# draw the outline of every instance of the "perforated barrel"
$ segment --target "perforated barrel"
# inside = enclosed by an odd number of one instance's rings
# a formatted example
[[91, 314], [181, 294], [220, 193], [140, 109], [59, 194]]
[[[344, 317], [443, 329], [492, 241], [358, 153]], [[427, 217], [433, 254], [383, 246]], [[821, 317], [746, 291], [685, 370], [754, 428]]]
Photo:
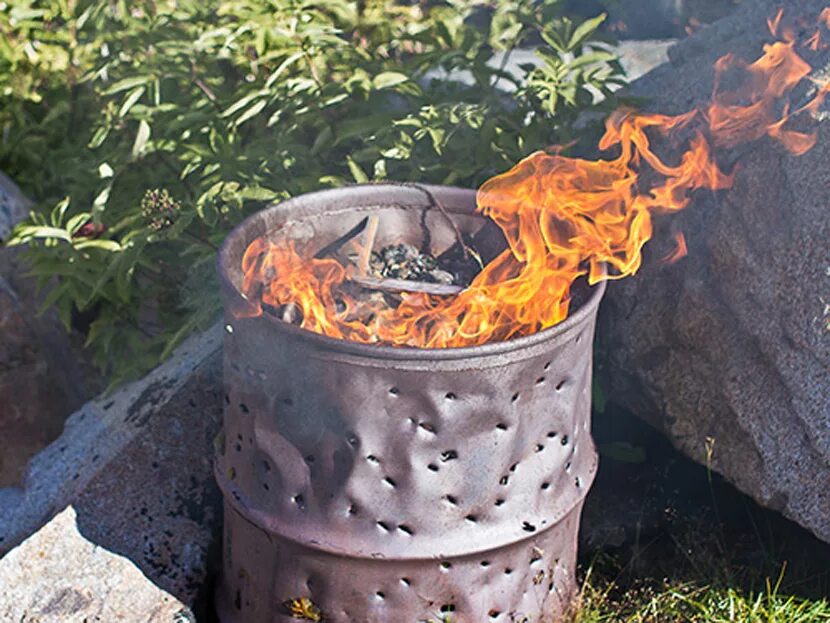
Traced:
[[[224, 440], [216, 457], [216, 476], [226, 500], [222, 577], [216, 605], [223, 623], [282, 623], [321, 612], [327, 622], [487, 622], [556, 621], [569, 605], [575, 589], [576, 540], [582, 503], [596, 471], [597, 457], [590, 433], [591, 352], [595, 317], [603, 286], [592, 289], [564, 323], [535, 335], [480, 347], [430, 350], [354, 344], [313, 334], [266, 315], [255, 315], [239, 292], [241, 255], [254, 237], [296, 224], [312, 238], [346, 230], [369, 210], [381, 214], [379, 245], [416, 235], [423, 215], [431, 225], [433, 245], [448, 246], [454, 234], [441, 215], [426, 212], [426, 195], [414, 188], [374, 185], [305, 195], [255, 215], [232, 233], [220, 252], [220, 270], [226, 299]], [[482, 222], [473, 214], [475, 195], [470, 190], [430, 187], [463, 230], [472, 231]]]

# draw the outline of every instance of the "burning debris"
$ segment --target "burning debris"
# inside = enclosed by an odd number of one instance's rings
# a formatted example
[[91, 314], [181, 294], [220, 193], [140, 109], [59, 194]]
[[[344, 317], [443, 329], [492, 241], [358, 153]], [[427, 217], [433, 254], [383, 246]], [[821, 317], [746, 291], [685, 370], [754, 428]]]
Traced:
[[435, 257], [427, 253], [423, 253], [410, 244], [402, 243], [388, 246], [377, 252], [372, 252], [369, 268], [370, 274], [379, 279], [389, 278], [394, 279], [450, 285], [460, 285], [459, 276], [442, 269]]
[[[612, 155], [607, 159], [589, 160], [537, 152], [482, 185], [477, 198], [479, 212], [500, 228], [504, 245], [497, 253], [484, 253], [475, 240], [487, 227], [468, 239], [458, 235], [455, 244], [443, 249], [432, 248], [430, 231], [425, 231], [421, 248], [403, 240], [374, 249], [378, 216], [372, 216], [315, 254], [290, 239], [277, 244], [265, 237], [252, 241], [244, 256], [242, 291], [255, 307], [254, 311], [295, 309], [292, 319], [306, 329], [339, 339], [426, 348], [471, 346], [532, 334], [561, 322], [569, 313], [574, 282], [583, 277], [590, 284], [632, 275], [640, 268], [642, 247], [652, 236], [652, 217], [685, 209], [697, 190], [715, 191], [730, 188], [734, 179], [716, 161], [714, 149], [733, 149], [768, 136], [797, 156], [814, 146], [815, 135], [789, 128], [790, 119], [806, 112], [816, 113], [830, 90], [826, 82], [797, 93], [813, 69], [800, 55], [826, 46], [821, 38], [830, 27], [830, 12], [824, 11], [818, 21], [818, 34], [799, 42], [779, 14], [769, 21], [770, 32], [780, 40], [766, 45], [762, 57], [750, 64], [728, 54], [716, 62], [714, 90], [710, 103], [677, 116], [618, 110], [610, 116], [598, 148]], [[663, 136], [679, 150], [666, 158], [652, 147], [653, 136]], [[725, 77], [741, 76], [739, 89], [725, 90], [722, 85]], [[676, 250], [666, 261], [677, 261], [686, 251], [679, 237]], [[791, 93], [802, 97], [799, 105], [790, 104]], [[362, 245], [354, 239], [365, 232]]]

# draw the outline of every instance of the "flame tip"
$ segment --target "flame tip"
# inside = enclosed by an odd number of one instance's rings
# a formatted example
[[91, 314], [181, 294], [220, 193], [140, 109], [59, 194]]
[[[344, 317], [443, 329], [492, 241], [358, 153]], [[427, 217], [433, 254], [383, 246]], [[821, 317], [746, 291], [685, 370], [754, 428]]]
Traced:
[[[731, 187], [741, 166], [738, 162], [727, 174], [716, 162], [715, 148], [731, 148], [767, 137], [798, 156], [815, 146], [816, 133], [789, 129], [789, 121], [805, 112], [816, 112], [830, 92], [830, 80], [818, 85], [809, 103], [791, 110], [786, 96], [813, 71], [795, 49], [822, 49], [826, 46], [820, 30], [799, 46], [782, 8], [767, 20], [769, 31], [780, 40], [763, 45], [763, 54], [751, 64], [728, 52], [714, 63], [714, 85], [710, 102], [679, 115], [640, 112], [626, 106], [609, 114], [598, 148], [610, 154], [606, 159], [588, 160], [562, 155], [568, 144], [532, 152], [510, 169], [483, 182], [476, 195], [476, 209], [503, 229], [508, 248], [483, 268], [468, 287], [455, 297], [438, 298], [423, 294], [404, 294], [398, 307], [385, 307], [350, 297], [341, 285], [355, 270], [334, 260], [304, 259], [291, 243], [281, 247], [260, 238], [251, 243], [242, 257], [244, 297], [276, 308], [291, 300], [301, 308], [301, 326], [334, 337], [369, 343], [379, 342], [432, 348], [475, 345], [532, 333], [558, 323], [568, 315], [574, 281], [584, 276], [590, 285], [636, 274], [642, 265], [642, 248], [652, 237], [654, 215], [679, 211], [689, 205], [696, 190], [716, 191]], [[674, 250], [660, 260], [671, 265], [689, 254], [684, 235], [676, 233]], [[682, 147], [675, 158], [661, 156], [653, 144], [655, 137]], [[829, 6], [819, 15], [819, 26], [830, 29]], [[736, 89], [725, 90], [726, 78], [742, 77]]]

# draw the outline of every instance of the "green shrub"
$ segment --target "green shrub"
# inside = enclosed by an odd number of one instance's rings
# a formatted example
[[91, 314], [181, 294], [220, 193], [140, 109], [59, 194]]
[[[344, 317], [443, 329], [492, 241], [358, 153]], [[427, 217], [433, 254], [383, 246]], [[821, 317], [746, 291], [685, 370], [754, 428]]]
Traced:
[[[45, 283], [56, 276], [46, 304], [56, 306], [67, 326], [80, 316], [89, 321], [87, 342], [98, 365], [115, 381], [138, 374], [164, 357], [190, 332], [215, 320], [220, 304], [212, 265], [216, 248], [233, 225], [270, 202], [318, 188], [385, 178], [474, 186], [533, 151], [595, 134], [597, 115], [586, 114], [613, 106], [611, 89], [621, 82], [621, 68], [595, 32], [603, 17], [576, 24], [563, 15], [561, 0], [500, 0], [490, 5], [462, 0], [408, 5], [386, 0], [308, 2], [301, 0], [166, 0], [135, 2], [120, 0], [5, 0], [0, 5], [0, 165], [38, 199], [41, 208], [15, 232], [12, 242], [29, 245], [33, 273]], [[507, 73], [493, 54], [530, 43], [538, 46], [541, 67], [524, 66], [517, 78]], [[470, 79], [463, 83], [439, 78], [463, 70]]]

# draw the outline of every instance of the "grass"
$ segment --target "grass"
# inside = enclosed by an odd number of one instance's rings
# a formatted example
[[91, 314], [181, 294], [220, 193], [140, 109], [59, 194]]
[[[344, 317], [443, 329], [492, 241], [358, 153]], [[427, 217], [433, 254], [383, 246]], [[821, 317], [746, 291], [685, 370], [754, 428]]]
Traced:
[[[603, 455], [598, 477], [589, 495], [583, 517], [583, 535], [580, 557], [582, 587], [570, 623], [830, 623], [830, 546], [778, 514], [762, 508], [710, 470], [679, 455], [663, 437], [626, 412], [619, 410], [596, 415], [594, 435], [600, 444], [622, 444], [643, 450], [624, 461]], [[600, 534], [624, 534], [624, 538], [596, 538], [596, 527], [607, 522]]]
[[807, 623], [830, 622], [830, 603], [825, 599], [811, 599], [785, 594], [781, 589], [784, 574], [783, 570], [774, 582], [768, 579], [764, 590], [745, 593], [736, 588], [710, 585], [667, 583], [663, 585], [630, 589], [619, 597], [614, 585], [595, 580], [588, 572], [572, 622], [577, 623]]

